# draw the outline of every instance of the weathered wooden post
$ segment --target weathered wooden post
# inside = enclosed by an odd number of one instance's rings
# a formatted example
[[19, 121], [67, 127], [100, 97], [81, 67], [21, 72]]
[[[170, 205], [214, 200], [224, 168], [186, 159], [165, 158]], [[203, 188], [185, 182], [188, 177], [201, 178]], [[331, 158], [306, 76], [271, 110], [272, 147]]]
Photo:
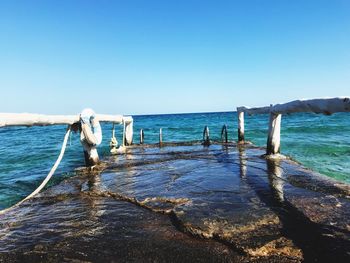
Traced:
[[159, 146], [162, 146], [162, 128], [160, 128], [159, 133]]
[[84, 109], [80, 115], [81, 131], [80, 140], [84, 148], [84, 152], [85, 162], [87, 166], [92, 166], [98, 164], [99, 158], [97, 150], [97, 146], [101, 144], [102, 140], [102, 132], [99, 120], [97, 120], [94, 111], [91, 109]]
[[267, 150], [266, 155], [276, 154], [280, 153], [280, 140], [281, 120], [281, 114], [271, 112], [270, 114], [269, 127], [267, 143]]
[[140, 144], [144, 144], [144, 132], [142, 128], [140, 131]]
[[245, 129], [244, 124], [244, 111], [243, 111], [238, 108], [237, 107], [238, 119], [238, 142], [240, 143], [244, 142], [244, 127]]
[[125, 144], [123, 145], [132, 145], [133, 139], [133, 121], [129, 121], [125, 122], [124, 120], [125, 128]]

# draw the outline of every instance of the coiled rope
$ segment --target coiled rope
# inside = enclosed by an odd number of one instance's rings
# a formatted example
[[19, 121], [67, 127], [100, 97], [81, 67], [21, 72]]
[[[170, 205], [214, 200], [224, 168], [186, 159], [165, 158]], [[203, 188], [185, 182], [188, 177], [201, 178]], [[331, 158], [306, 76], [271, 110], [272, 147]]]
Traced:
[[25, 198], [14, 205], [6, 209], [0, 211], [0, 215], [5, 213], [9, 211], [23, 203], [25, 201], [33, 197], [41, 191], [46, 185], [49, 181], [59, 165], [63, 157], [66, 147], [69, 137], [71, 130], [71, 126], [69, 126], [65, 135], [61, 149], [60, 153], [55, 163], [48, 174], [44, 180], [40, 185], [38, 188]]

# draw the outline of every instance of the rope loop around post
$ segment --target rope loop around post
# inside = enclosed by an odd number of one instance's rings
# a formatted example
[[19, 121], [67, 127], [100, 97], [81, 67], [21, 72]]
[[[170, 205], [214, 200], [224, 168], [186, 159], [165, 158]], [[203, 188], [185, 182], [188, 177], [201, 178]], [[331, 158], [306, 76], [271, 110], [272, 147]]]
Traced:
[[203, 132], [203, 145], [209, 146], [210, 145], [210, 141], [209, 128], [208, 126], [205, 126]]
[[226, 124], [224, 125], [223, 126], [221, 132], [221, 138], [222, 142], [228, 143], [228, 135], [227, 128]]

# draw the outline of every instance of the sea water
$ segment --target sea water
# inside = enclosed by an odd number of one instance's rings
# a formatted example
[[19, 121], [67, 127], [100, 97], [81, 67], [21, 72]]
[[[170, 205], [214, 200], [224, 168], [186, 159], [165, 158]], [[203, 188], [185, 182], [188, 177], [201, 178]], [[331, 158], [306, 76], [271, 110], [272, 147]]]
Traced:
[[[282, 115], [281, 148], [282, 153], [291, 157], [307, 167], [322, 174], [344, 182], [350, 183], [350, 115], [346, 113], [338, 113], [331, 116], [327, 116], [308, 113]], [[0, 129], [0, 209], [10, 206], [26, 196], [35, 189], [48, 173], [58, 156], [67, 126], [59, 125], [58, 126], [36, 127], [9, 127]], [[222, 113], [202, 113], [155, 115], [134, 116], [134, 143], [139, 143], [139, 129], [144, 130], [146, 144], [157, 143], [159, 139], [159, 129], [162, 128], [163, 136], [163, 142], [180, 142], [202, 140], [204, 126], [208, 126], [210, 130], [210, 139], [215, 140], [220, 140], [222, 126], [227, 124], [229, 141], [237, 140], [237, 114], [233, 112], [224, 112]], [[78, 134], [72, 134], [64, 158], [49, 185], [57, 184], [65, 178], [74, 175], [74, 169], [84, 165], [84, 160]], [[245, 116], [245, 137], [255, 145], [264, 147], [266, 144], [269, 115]], [[104, 123], [102, 127], [103, 133], [103, 141], [98, 150], [102, 158], [109, 155], [109, 142], [111, 135], [112, 124]], [[122, 132], [122, 127], [118, 125], [117, 134], [118, 142], [121, 142]]]

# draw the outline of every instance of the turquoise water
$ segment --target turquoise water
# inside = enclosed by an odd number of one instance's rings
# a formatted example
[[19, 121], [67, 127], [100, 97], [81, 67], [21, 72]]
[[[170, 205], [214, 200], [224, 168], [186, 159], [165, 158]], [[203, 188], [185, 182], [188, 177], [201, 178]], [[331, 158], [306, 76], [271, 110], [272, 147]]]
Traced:
[[[323, 174], [345, 182], [350, 183], [350, 114], [340, 113], [329, 116], [302, 113], [282, 116], [281, 147], [282, 153], [290, 156], [304, 165]], [[7, 207], [21, 199], [34, 190], [47, 174], [58, 156], [65, 132], [66, 126], [50, 126], [46, 127], [12, 127], [0, 129], [0, 139], [1, 143], [0, 150], [0, 209]], [[229, 140], [236, 140], [237, 134], [237, 114], [232, 112], [224, 113], [207, 113], [134, 116], [134, 142], [139, 143], [139, 130], [144, 128], [145, 138], [145, 143], [158, 143], [159, 128], [163, 128], [163, 142], [201, 140], [204, 125], [209, 125], [211, 139], [219, 141], [222, 125], [227, 124]], [[72, 175], [74, 169], [84, 165], [83, 156], [78, 134], [73, 134], [61, 164], [50, 184], [56, 184], [64, 178]], [[259, 115], [257, 116], [246, 116], [246, 139], [259, 146], [265, 146], [268, 123], [268, 115]], [[103, 124], [102, 128], [104, 133], [102, 146], [98, 149], [102, 157], [109, 154], [109, 142], [111, 135], [112, 124]], [[118, 142], [121, 142], [121, 126], [117, 131]]]

